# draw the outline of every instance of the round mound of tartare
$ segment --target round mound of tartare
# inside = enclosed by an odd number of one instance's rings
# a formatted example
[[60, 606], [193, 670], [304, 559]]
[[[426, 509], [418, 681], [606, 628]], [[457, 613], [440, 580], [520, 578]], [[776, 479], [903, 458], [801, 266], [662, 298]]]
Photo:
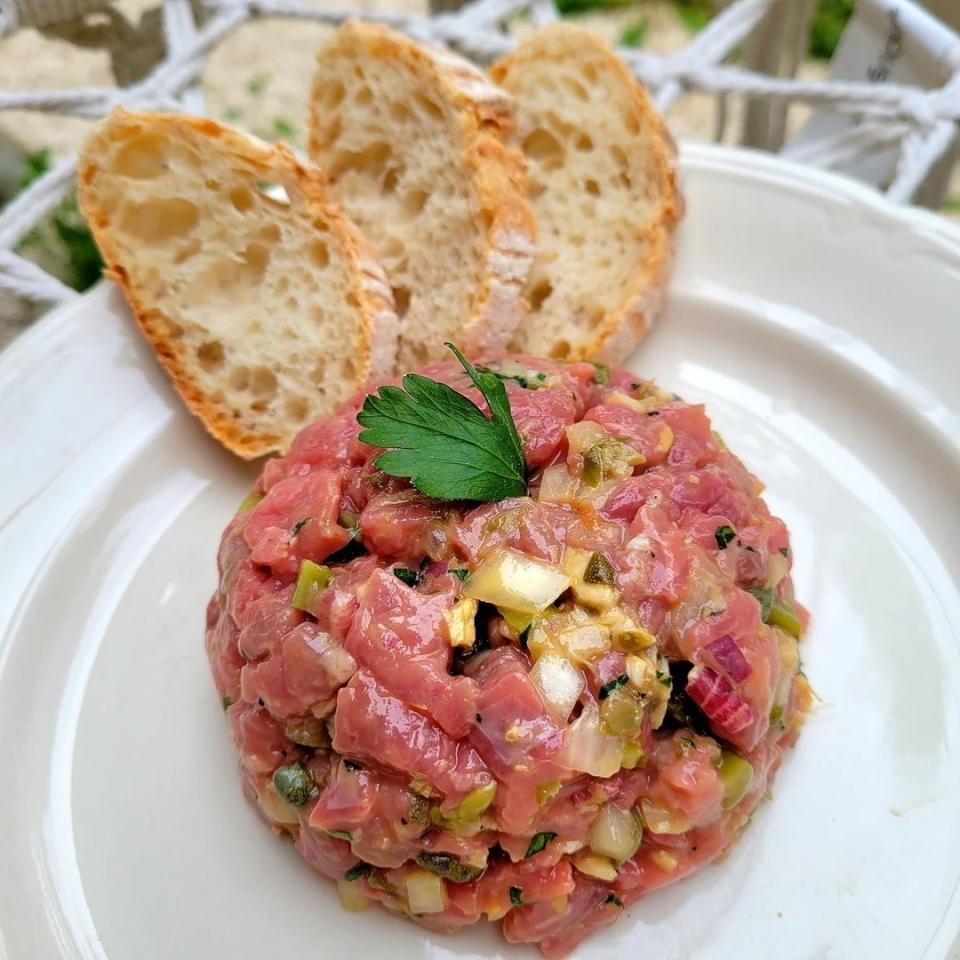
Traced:
[[[251, 797], [272, 828], [291, 837], [305, 860], [338, 884], [344, 905], [358, 909], [372, 901], [436, 930], [453, 930], [484, 917], [500, 921], [508, 941], [536, 943], [547, 957], [559, 957], [647, 892], [685, 876], [727, 850], [769, 787], [785, 748], [794, 742], [811, 696], [796, 651], [807, 615], [793, 597], [788, 531], [763, 503], [760, 484], [712, 431], [705, 412], [624, 371], [522, 357], [491, 362], [483, 369], [504, 384], [525, 460], [527, 494], [485, 503], [432, 499], [376, 464], [384, 451], [358, 440], [361, 398], [299, 434], [287, 456], [266, 462], [258, 483], [225, 530], [219, 552], [219, 588], [208, 608], [206, 646]], [[450, 362], [421, 371], [488, 409], [462, 367]]]

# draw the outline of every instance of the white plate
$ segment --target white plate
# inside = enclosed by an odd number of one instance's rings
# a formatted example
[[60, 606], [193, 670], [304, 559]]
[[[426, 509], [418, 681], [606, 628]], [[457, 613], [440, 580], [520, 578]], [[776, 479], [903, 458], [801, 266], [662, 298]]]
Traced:
[[[629, 365], [690, 399], [703, 400], [729, 443], [769, 485], [769, 503], [792, 527], [800, 595], [813, 611], [813, 627], [803, 647], [807, 671], [823, 699], [777, 781], [775, 793], [727, 860], [629, 910], [621, 922], [579, 950], [578, 957], [719, 960], [940, 960], [957, 954], [960, 908], [960, 597], [953, 572], [960, 569], [960, 326], [960, 233], [932, 216], [895, 209], [850, 183], [760, 156], [691, 146], [682, 162], [689, 204], [668, 313]], [[346, 946], [358, 957], [533, 957], [529, 948], [504, 946], [490, 928], [451, 937], [431, 935], [379, 912], [342, 914], [332, 887], [264, 828], [241, 798], [231, 746], [201, 647], [204, 605], [215, 581], [214, 556], [219, 533], [254, 474], [219, 449], [182, 409], [132, 327], [117, 292], [105, 287], [42, 321], [0, 358], [0, 422], [3, 430], [0, 625], [0, 954], [14, 960], [76, 957], [136, 960], [329, 957]]]

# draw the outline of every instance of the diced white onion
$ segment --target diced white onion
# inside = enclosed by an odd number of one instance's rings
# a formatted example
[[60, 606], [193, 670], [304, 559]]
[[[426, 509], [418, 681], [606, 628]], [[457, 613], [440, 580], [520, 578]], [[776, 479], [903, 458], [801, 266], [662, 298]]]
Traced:
[[538, 659], [530, 674], [530, 678], [540, 693], [548, 710], [557, 721], [565, 724], [585, 685], [584, 677], [578, 668], [567, 659], [555, 654], [545, 654]]
[[573, 627], [564, 631], [559, 637], [559, 641], [567, 653], [574, 659], [582, 663], [586, 663], [609, 650], [611, 643], [609, 630], [597, 623]]
[[472, 573], [464, 588], [464, 593], [469, 597], [518, 612], [538, 613], [546, 608], [570, 586], [570, 579], [556, 566], [511, 550], [503, 550], [491, 555]]
[[371, 905], [371, 901], [361, 892], [360, 885], [355, 881], [350, 881], [343, 879], [337, 880], [337, 886], [339, 898], [344, 909], [351, 912], [356, 912], [364, 910]]
[[617, 870], [613, 863], [606, 857], [583, 853], [573, 858], [573, 865], [579, 872], [603, 881], [611, 882], [617, 878]]
[[612, 776], [619, 771], [624, 741], [622, 737], [606, 734], [601, 728], [596, 704], [591, 701], [584, 708], [579, 718], [567, 728], [562, 762], [570, 769], [603, 778]]
[[662, 834], [673, 835], [685, 833], [690, 829], [691, 825], [684, 819], [656, 803], [644, 798], [641, 802], [641, 808], [644, 826], [654, 834]]
[[443, 912], [447, 906], [447, 897], [444, 882], [442, 878], [425, 870], [410, 870], [405, 880], [408, 904], [412, 913], [417, 914], [429, 914]]
[[607, 857], [619, 864], [633, 856], [640, 844], [642, 837], [642, 826], [633, 810], [624, 810], [609, 801], [601, 811], [591, 830], [588, 841], [591, 849], [597, 854]]
[[542, 502], [559, 502], [570, 501], [576, 498], [580, 480], [571, 474], [565, 464], [559, 463], [546, 468], [543, 473], [537, 499]]

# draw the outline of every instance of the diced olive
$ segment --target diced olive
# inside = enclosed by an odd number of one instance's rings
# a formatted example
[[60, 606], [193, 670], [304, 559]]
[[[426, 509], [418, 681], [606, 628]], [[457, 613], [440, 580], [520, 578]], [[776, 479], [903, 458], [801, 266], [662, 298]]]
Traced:
[[292, 606], [297, 609], [308, 612], [317, 595], [329, 584], [333, 576], [333, 572], [329, 567], [320, 565], [307, 559], [301, 562], [297, 580], [292, 599]]
[[415, 857], [417, 864], [427, 870], [449, 881], [457, 884], [470, 882], [478, 877], [483, 871], [483, 867], [461, 863], [455, 855], [443, 853], [427, 852], [422, 852]]
[[742, 757], [731, 751], [723, 750], [717, 766], [718, 773], [724, 786], [723, 809], [730, 809], [738, 803], [748, 791], [753, 781], [754, 775], [754, 770], [751, 764]]
[[277, 792], [284, 801], [295, 807], [302, 807], [308, 802], [315, 787], [314, 781], [310, 773], [299, 762], [279, 767], [273, 773], [273, 784]]
[[785, 600], [775, 600], [771, 606], [767, 620], [770, 625], [780, 628], [797, 639], [801, 637], [803, 630], [803, 625], [801, 620], [792, 604]]
[[641, 725], [643, 717], [643, 710], [635, 696], [626, 690], [620, 689], [615, 691], [600, 703], [600, 716], [606, 730], [615, 735], [622, 735], [632, 733]]
[[611, 585], [615, 585], [615, 573], [612, 565], [605, 555], [598, 551], [594, 551], [590, 557], [585, 568], [583, 580], [588, 583]]

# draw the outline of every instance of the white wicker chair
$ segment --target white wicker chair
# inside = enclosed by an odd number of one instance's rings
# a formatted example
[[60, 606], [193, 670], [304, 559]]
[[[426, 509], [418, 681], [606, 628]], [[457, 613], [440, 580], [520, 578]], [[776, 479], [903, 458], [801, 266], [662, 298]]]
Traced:
[[[739, 141], [749, 146], [780, 151], [792, 159], [837, 170], [871, 183], [896, 201], [940, 205], [956, 158], [960, 117], [960, 37], [908, 0], [860, 0], [838, 48], [827, 79], [814, 81], [796, 78], [814, 0], [734, 0], [682, 49], [666, 58], [640, 49], [622, 49], [623, 57], [665, 110], [690, 91], [704, 91], [717, 96], [717, 139], [725, 134], [728, 98], [742, 95], [747, 103]], [[157, 20], [165, 37], [165, 56], [141, 77], [126, 63], [124, 87], [0, 92], [0, 109], [26, 109], [88, 117], [102, 116], [118, 103], [202, 112], [203, 106], [197, 83], [207, 54], [242, 22], [259, 17], [299, 18], [334, 23], [359, 14], [353, 10], [323, 8], [300, 0], [163, 0]], [[431, 15], [391, 14], [369, 15], [423, 39], [447, 44], [482, 63], [501, 55], [513, 45], [506, 21], [525, 9], [538, 24], [556, 17], [553, 0], [474, 0], [465, 6]], [[26, 299], [52, 304], [75, 296], [73, 291], [13, 250], [71, 187], [74, 159], [62, 161], [0, 211], [0, 288]], [[83, 17], [110, 6], [102, 0], [0, 0], [0, 37], [24, 26], [44, 27], [89, 44], [90, 35], [77, 28]], [[787, 141], [787, 111], [791, 103], [809, 104], [814, 111], [802, 129]], [[738, 64], [729, 63], [735, 51], [743, 51]]]

